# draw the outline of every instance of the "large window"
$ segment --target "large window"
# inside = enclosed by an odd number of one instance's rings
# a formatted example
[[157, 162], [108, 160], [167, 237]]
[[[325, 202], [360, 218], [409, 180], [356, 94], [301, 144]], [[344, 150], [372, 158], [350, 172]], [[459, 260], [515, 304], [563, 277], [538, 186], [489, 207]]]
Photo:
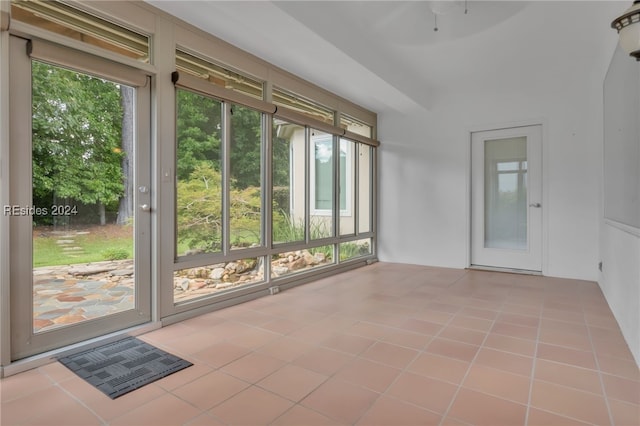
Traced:
[[372, 137], [372, 127], [369, 125], [359, 120], [348, 115], [343, 114], [340, 118], [340, 126], [346, 130], [365, 137], [370, 138]]
[[350, 235], [355, 233], [355, 205], [356, 189], [355, 191], [357, 169], [353, 153], [356, 152], [357, 143], [341, 138], [340, 141], [340, 166], [339, 175], [340, 183], [339, 187], [340, 195], [340, 211], [339, 230], [340, 235]]
[[176, 88], [176, 227], [173, 305], [207, 304], [208, 297], [238, 292], [242, 294], [290, 280], [286, 277], [329, 268], [344, 262], [354, 262], [375, 254], [375, 238], [373, 224], [374, 139], [372, 126], [357, 118], [340, 113], [322, 103], [283, 88], [273, 86], [234, 69], [205, 60], [209, 55], [197, 53], [178, 41], [179, 48], [175, 50], [176, 70], [171, 76]]
[[[331, 215], [333, 207], [334, 181], [335, 174], [333, 156], [333, 136], [322, 132], [314, 131], [311, 138], [312, 150], [311, 168], [312, 174], [312, 215]], [[338, 176], [340, 184], [339, 189], [340, 214], [346, 216], [351, 214], [352, 202], [351, 196], [353, 192], [351, 187], [353, 179], [353, 142], [341, 139], [339, 145], [339, 171]]]
[[230, 239], [231, 249], [238, 249], [263, 245], [262, 240], [262, 166], [262, 114], [249, 108], [233, 105], [230, 109], [230, 148], [229, 152], [230, 168], [229, 173], [230, 191], [229, 195], [230, 213]]
[[177, 99], [177, 108], [176, 131], [177, 135], [176, 174], [177, 181], [176, 190], [177, 256], [194, 254], [220, 252], [222, 248], [223, 223], [222, 218], [222, 197], [223, 193], [222, 178], [221, 144], [222, 136], [222, 102], [187, 90], [178, 89], [176, 93]]
[[287, 108], [289, 110], [296, 112], [314, 120], [316, 120], [324, 123], [333, 124], [335, 113], [332, 109], [320, 103], [294, 93], [285, 89], [275, 87], [272, 92], [273, 102], [275, 105]]
[[334, 137], [330, 134], [313, 129], [311, 130], [310, 157], [310, 197], [311, 208], [310, 227], [311, 239], [319, 239], [333, 236], [334, 232], [334, 223], [332, 218], [334, 202], [334, 178], [335, 176], [333, 154], [334, 150]]
[[[376, 256], [375, 199], [376, 159], [375, 114], [176, 19], [139, 2], [12, 0], [2, 7], [11, 11], [7, 50], [0, 52], [3, 112], [0, 118], [0, 152], [6, 164], [30, 166], [9, 168], [0, 196], [6, 206], [33, 206], [36, 217], [5, 217], [2, 221], [2, 251], [0, 263], [12, 267], [0, 276], [0, 290], [17, 295], [16, 318], [10, 319], [22, 346], [0, 353], [1, 366], [44, 347], [53, 348], [78, 340], [76, 331], [83, 327], [92, 336], [151, 321], [173, 322], [216, 306], [224, 306], [308, 281], [311, 275], [325, 276], [334, 271], [365, 263]], [[113, 299], [103, 306], [76, 294], [60, 299], [52, 287], [72, 284], [103, 291]], [[29, 306], [35, 296], [61, 303], [90, 306], [92, 312], [49, 312], [48, 306]], [[70, 269], [70, 263], [84, 264], [70, 277], [58, 271]], [[0, 313], [8, 321], [8, 300], [0, 304]], [[42, 341], [22, 339], [30, 333]], [[79, 178], [82, 191], [71, 188]]]
[[263, 99], [263, 83], [246, 75], [241, 74], [226, 67], [215, 64], [188, 53], [180, 49], [176, 49], [176, 67], [179, 71], [183, 71], [221, 87], [236, 91], [257, 99]]
[[305, 127], [279, 118], [273, 118], [272, 155], [272, 232], [274, 244], [304, 242], [306, 230], [305, 182], [306, 165], [305, 158]]
[[372, 232], [372, 226], [373, 204], [372, 204], [374, 188], [373, 187], [373, 169], [372, 165], [374, 148], [365, 144], [359, 143], [358, 146], [358, 211], [358, 233], [362, 234]]

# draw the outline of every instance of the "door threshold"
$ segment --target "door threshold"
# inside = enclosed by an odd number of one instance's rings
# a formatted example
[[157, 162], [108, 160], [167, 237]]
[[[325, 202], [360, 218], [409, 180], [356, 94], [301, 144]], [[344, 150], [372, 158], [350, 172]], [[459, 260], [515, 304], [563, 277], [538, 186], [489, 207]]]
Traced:
[[0, 368], [0, 378], [4, 378], [55, 362], [60, 358], [64, 356], [86, 350], [119, 340], [127, 336], [136, 336], [161, 328], [162, 324], [159, 322], [152, 322], [129, 328], [98, 337], [87, 340], [18, 360]]
[[478, 265], [471, 265], [466, 269], [474, 270], [478, 270], [496, 272], [508, 273], [512, 273], [526, 275], [530, 275], [541, 276], [543, 275], [541, 271], [537, 271], [521, 269], [498, 267]]

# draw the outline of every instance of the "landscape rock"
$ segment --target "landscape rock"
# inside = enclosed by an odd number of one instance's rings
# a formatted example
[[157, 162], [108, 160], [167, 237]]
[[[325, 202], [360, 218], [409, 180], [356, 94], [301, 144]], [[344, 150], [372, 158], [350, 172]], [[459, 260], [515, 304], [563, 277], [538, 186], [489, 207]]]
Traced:
[[122, 269], [118, 270], [114, 270], [109, 272], [110, 275], [115, 277], [128, 276], [133, 275], [133, 269]]
[[225, 273], [225, 268], [221, 267], [219, 267], [212, 270], [209, 276], [211, 279], [218, 280], [222, 279], [222, 278]]

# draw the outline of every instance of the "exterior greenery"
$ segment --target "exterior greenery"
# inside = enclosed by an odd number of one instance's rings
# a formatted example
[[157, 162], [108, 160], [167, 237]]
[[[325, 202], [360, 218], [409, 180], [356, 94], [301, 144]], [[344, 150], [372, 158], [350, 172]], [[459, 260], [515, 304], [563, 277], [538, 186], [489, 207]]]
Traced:
[[[117, 204], [124, 192], [122, 168], [121, 163], [124, 154], [121, 147], [121, 135], [123, 111], [120, 98], [120, 88], [117, 84], [36, 61], [32, 61], [33, 80], [32, 103], [33, 107], [32, 124], [34, 205], [46, 207], [63, 202], [105, 206], [111, 209], [117, 209]], [[51, 223], [53, 219], [51, 215], [34, 216], [35, 223], [44, 224]]]
[[[221, 250], [222, 232], [222, 157], [223, 105], [220, 101], [185, 90], [177, 90], [177, 211], [178, 243], [189, 248], [185, 252], [216, 252]], [[262, 201], [261, 171], [263, 126], [261, 113], [248, 108], [234, 105], [231, 109], [232, 115], [230, 156], [230, 208], [231, 244], [236, 247], [249, 246], [260, 242], [261, 229]], [[289, 141], [275, 141], [274, 146], [273, 180], [275, 186], [289, 186]], [[275, 199], [277, 216], [273, 218], [275, 227], [287, 227], [288, 196], [280, 196]]]
[[[132, 168], [123, 166], [131, 153], [125, 140], [126, 120], [127, 98], [118, 84], [33, 60], [33, 170], [34, 206], [46, 206], [61, 202], [81, 205], [83, 214], [74, 219], [76, 224], [105, 224], [105, 209], [114, 216], [126, 194], [125, 181], [132, 181]], [[219, 252], [222, 248], [223, 222], [222, 218], [223, 206], [222, 186], [224, 113], [222, 102], [193, 92], [179, 89], [177, 93], [177, 141], [176, 164], [177, 186], [177, 231], [179, 254], [194, 252]], [[246, 107], [231, 105], [231, 114], [229, 161], [231, 243], [233, 247], [245, 247], [261, 243], [261, 231], [263, 211], [263, 190], [273, 190], [272, 223], [274, 241], [304, 241], [306, 227], [290, 216], [291, 176], [291, 141], [273, 131], [271, 159], [272, 177], [271, 188], [262, 182], [264, 158], [263, 137], [266, 125], [261, 113]], [[325, 222], [311, 223], [310, 239], [328, 237]], [[53, 224], [54, 216], [35, 216], [35, 225]], [[104, 258], [121, 258], [123, 253], [106, 252]], [[127, 218], [117, 218], [117, 223], [131, 223]]]

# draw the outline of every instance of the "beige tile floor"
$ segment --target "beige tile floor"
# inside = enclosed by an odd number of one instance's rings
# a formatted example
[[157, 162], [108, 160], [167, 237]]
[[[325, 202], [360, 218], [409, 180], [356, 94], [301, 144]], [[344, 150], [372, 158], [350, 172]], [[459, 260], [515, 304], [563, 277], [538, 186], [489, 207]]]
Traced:
[[640, 425], [640, 372], [596, 283], [591, 282], [507, 274], [380, 263], [179, 323], [141, 336], [145, 340], [191, 361], [195, 365], [113, 401], [56, 363], [4, 379], [0, 384], [1, 398], [0, 425], [15, 425], [361, 425]]

